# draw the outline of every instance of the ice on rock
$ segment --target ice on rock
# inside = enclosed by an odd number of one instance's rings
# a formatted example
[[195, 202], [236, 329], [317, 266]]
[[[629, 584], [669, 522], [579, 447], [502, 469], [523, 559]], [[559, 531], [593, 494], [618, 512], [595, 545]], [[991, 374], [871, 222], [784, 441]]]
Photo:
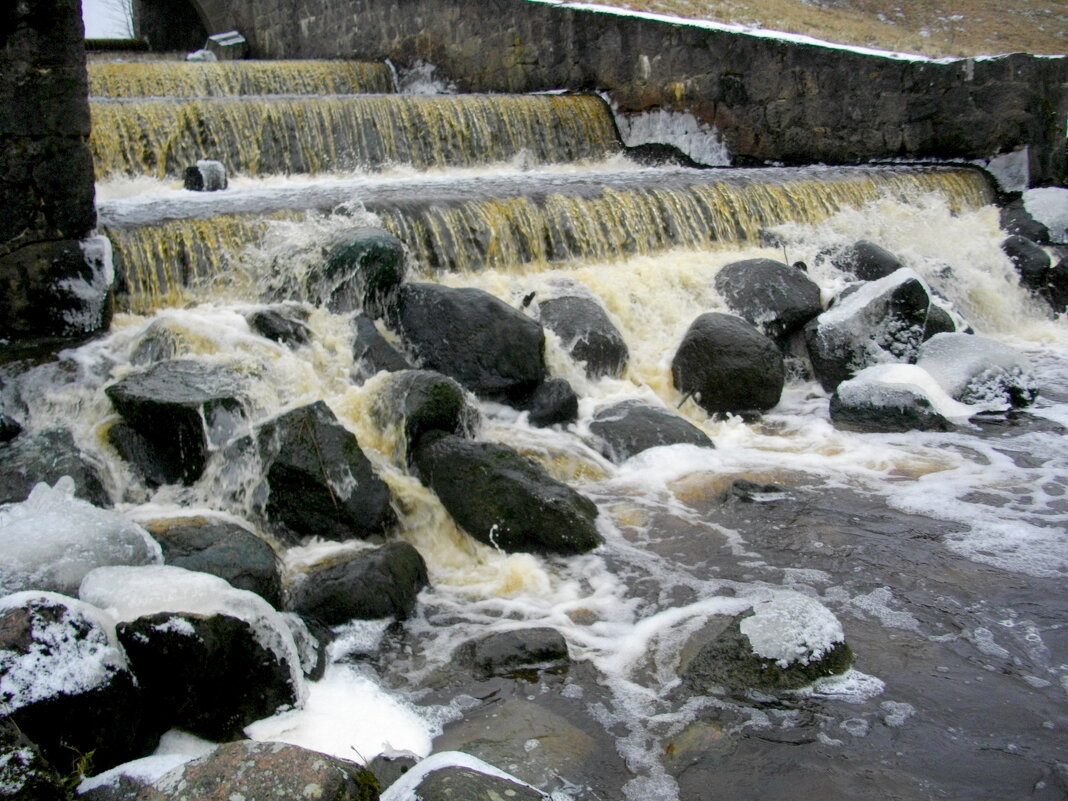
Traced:
[[844, 633], [840, 623], [833, 613], [817, 601], [799, 593], [785, 592], [754, 606], [754, 614], [743, 619], [738, 627], [752, 644], [753, 652], [764, 659], [773, 660], [783, 668], [795, 663], [805, 665], [823, 658], [836, 644], [844, 642]]
[[949, 421], [959, 425], [966, 424], [969, 418], [992, 407], [986, 404], [970, 405], [954, 400], [926, 369], [916, 365], [894, 363], [874, 365], [861, 371], [853, 378], [838, 385], [837, 394], [843, 405], [851, 407], [892, 408], [902, 408], [921, 405], [922, 401], [926, 401], [934, 412]]
[[64, 475], [53, 487], [39, 482], [25, 501], [0, 507], [0, 595], [35, 588], [74, 596], [85, 574], [97, 567], [112, 565], [157, 565], [163, 562], [161, 547], [143, 528], [116, 512], [99, 508], [74, 496], [74, 480]]
[[127, 670], [127, 661], [115, 633], [115, 621], [100, 609], [71, 597], [52, 592], [26, 591], [0, 597], [0, 615], [9, 610], [39, 605], [63, 610], [58, 614], [36, 617], [32, 635], [33, 643], [25, 653], [0, 649], [0, 716], [5, 716], [32, 704], [60, 695], [75, 696], [107, 684], [115, 674]]
[[939, 333], [921, 345], [917, 365], [930, 374], [950, 397], [968, 403], [982, 406], [988, 410], [1002, 410], [1014, 405], [1030, 403], [1038, 392], [1029, 359], [1012, 347], [981, 336], [951, 333]]
[[87, 573], [78, 592], [81, 599], [105, 610], [119, 621], [131, 621], [145, 616], [169, 612], [204, 616], [225, 615], [244, 621], [250, 627], [257, 642], [289, 666], [293, 687], [302, 693], [304, 687], [299, 652], [289, 627], [279, 613], [257, 594], [235, 588], [224, 579], [174, 566], [144, 566], [140, 567], [102, 567]]

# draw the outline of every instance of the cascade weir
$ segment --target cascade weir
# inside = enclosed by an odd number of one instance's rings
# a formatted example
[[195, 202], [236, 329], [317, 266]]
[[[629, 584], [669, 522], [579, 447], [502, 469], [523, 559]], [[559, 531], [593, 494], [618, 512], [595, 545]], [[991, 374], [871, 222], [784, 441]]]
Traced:
[[[99, 226], [114, 244], [118, 311], [109, 334], [0, 385], [29, 432], [68, 419], [77, 445], [97, 462], [117, 511], [146, 524], [211, 513], [254, 522], [263, 477], [243, 460], [255, 429], [283, 412], [322, 401], [352, 434], [389, 490], [394, 530], [424, 558], [430, 581], [405, 621], [352, 621], [335, 627], [326, 674], [307, 685], [302, 707], [247, 725], [249, 738], [291, 742], [348, 759], [463, 750], [563, 801], [858, 798], [1058, 799], [1068, 795], [1063, 745], [1068, 719], [1068, 541], [1068, 328], [1020, 280], [1007, 256], [987, 175], [965, 164], [744, 169], [641, 165], [627, 154], [609, 106], [595, 95], [476, 96], [404, 93], [389, 66], [323, 62], [191, 64], [89, 64]], [[353, 315], [311, 304], [302, 293], [330, 250], [367, 227], [388, 229], [407, 249], [408, 281], [485, 290], [525, 319], [545, 322], [545, 371], [579, 395], [573, 423], [534, 426], [534, 410], [468, 396], [478, 410], [477, 441], [513, 447], [594, 503], [602, 545], [580, 556], [511, 552], [468, 535], [413, 468], [387, 373], [363, 374], [353, 347]], [[677, 388], [672, 365], [694, 322], [709, 312], [737, 315], [720, 278], [735, 261], [774, 260], [806, 269], [824, 321], [846, 320], [909, 356], [900, 318], [848, 317], [884, 283], [899, 280], [886, 308], [924, 291], [924, 336], [938, 307], [944, 329], [974, 330], [1000, 360], [966, 405], [922, 385], [945, 424], [865, 431], [843, 424], [799, 333], [777, 350], [784, 389], [763, 411], [706, 412], [698, 393]], [[182, 484], [143, 480], [111, 443], [120, 419], [103, 388], [168, 357], [240, 377], [243, 418], [225, 412], [207, 447], [202, 476]], [[588, 369], [574, 339], [547, 327], [549, 300], [591, 301], [627, 345], [627, 363], [608, 375]], [[365, 552], [367, 541], [284, 540], [244, 522], [275, 549], [290, 594], [316, 566]], [[600, 434], [638, 403], [687, 424], [686, 440], [629, 454]], [[862, 240], [878, 244], [906, 271], [864, 283], [838, 257]], [[218, 159], [230, 170], [230, 188], [215, 192], [184, 191], [180, 173], [199, 159]], [[297, 314], [301, 338], [274, 342], [250, 326], [267, 307]], [[1030, 411], [997, 408], [993, 377], [1007, 373], [1039, 395]], [[844, 660], [833, 674], [786, 689], [766, 677], [823, 664], [833, 654]], [[848, 365], [924, 371], [871, 346]], [[547, 663], [526, 640], [547, 633], [561, 642]], [[384, 316], [372, 325], [393, 346], [409, 345]], [[756, 662], [756, 678], [742, 684], [731, 666]], [[493, 649], [519, 640], [498, 662]]]

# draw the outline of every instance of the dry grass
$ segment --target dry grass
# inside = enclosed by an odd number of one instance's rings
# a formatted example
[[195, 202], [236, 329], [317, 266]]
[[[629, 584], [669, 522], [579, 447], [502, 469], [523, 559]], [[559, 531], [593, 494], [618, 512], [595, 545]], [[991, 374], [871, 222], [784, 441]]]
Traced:
[[1068, 50], [1068, 0], [858, 0], [631, 0], [627, 2], [600, 1], [621, 7], [689, 18], [744, 24], [813, 36], [829, 41], [939, 57], [989, 55], [1020, 51], [1038, 54], [1065, 54]]

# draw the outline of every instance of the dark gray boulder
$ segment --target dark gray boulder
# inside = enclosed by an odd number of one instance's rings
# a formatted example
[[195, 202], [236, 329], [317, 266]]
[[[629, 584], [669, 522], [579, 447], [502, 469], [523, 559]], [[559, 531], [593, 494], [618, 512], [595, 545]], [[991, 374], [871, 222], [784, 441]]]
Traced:
[[299, 693], [289, 664], [270, 648], [266, 648], [249, 622], [225, 614], [203, 615], [174, 612], [160, 612], [117, 624], [117, 632], [143, 693], [145, 726], [158, 735], [175, 726], [210, 740], [223, 741], [242, 737], [244, 727], [298, 701]]
[[354, 336], [353, 347], [354, 366], [353, 371], [354, 379], [362, 382], [382, 371], [391, 372], [412, 369], [412, 365], [408, 361], [378, 330], [370, 317], [362, 313], [354, 316], [352, 322]]
[[706, 434], [681, 416], [666, 409], [634, 400], [628, 400], [598, 411], [590, 425], [590, 432], [601, 440], [603, 453], [613, 462], [620, 463], [634, 455], [650, 448], [664, 445], [689, 444], [701, 447], [715, 447]]
[[493, 676], [528, 675], [541, 670], [558, 670], [569, 665], [569, 654], [566, 641], [557, 629], [540, 627], [491, 634], [478, 640], [466, 642], [458, 648], [454, 658], [469, 667], [477, 677], [486, 678]]
[[1064, 314], [1068, 309], [1068, 256], [1064, 256], [1050, 271], [1047, 282], [1046, 297], [1055, 313]]
[[510, 448], [494, 443], [474, 442], [452, 435], [425, 437], [413, 457], [421, 481], [437, 493], [446, 509], [462, 529], [479, 541], [507, 552], [529, 552], [567, 555], [586, 552], [598, 546], [602, 540], [596, 529], [597, 508], [590, 500], [550, 476], [541, 466]]
[[957, 331], [957, 325], [955, 321], [948, 311], [935, 303], [930, 304], [923, 331], [923, 340], [926, 341], [938, 334], [943, 333], [953, 333]]
[[327, 255], [324, 267], [310, 275], [306, 289], [309, 300], [317, 305], [326, 305], [332, 312], [341, 313], [362, 310], [374, 318], [382, 316], [392, 305], [393, 299], [406, 274], [406, 258], [403, 243], [385, 229], [367, 227], [354, 230], [346, 238], [345, 242], [334, 247]]
[[193, 484], [201, 475], [212, 450], [223, 445], [239, 432], [245, 421], [243, 383], [235, 373], [225, 368], [193, 360], [172, 360], [157, 363], [142, 371], [130, 374], [105, 388], [105, 393], [117, 411], [154, 451], [156, 458], [145, 473], [162, 471], [167, 483]]
[[21, 424], [11, 416], [0, 411], [0, 443], [5, 443], [15, 438], [22, 430]]
[[404, 285], [397, 291], [397, 312], [388, 318], [391, 326], [401, 337], [409, 354], [420, 368], [438, 371], [455, 379], [478, 396], [521, 406], [545, 379], [544, 332], [539, 324], [488, 293], [478, 289], [449, 287], [421, 283]]
[[1047, 252], [1040, 246], [1026, 237], [1018, 235], [1013, 235], [1006, 238], [1001, 245], [1003, 252], [1008, 256], [1020, 278], [1020, 283], [1027, 288], [1034, 291], [1041, 291], [1047, 286], [1051, 264], [1051, 260]]
[[186, 190], [202, 192], [222, 191], [228, 188], [228, 175], [225, 166], [217, 160], [201, 159], [194, 164], [186, 168], [183, 175], [183, 186]]
[[328, 626], [338, 625], [356, 619], [369, 620], [385, 618], [407, 619], [414, 610], [418, 593], [429, 584], [425, 562], [417, 550], [408, 543], [398, 541], [322, 566], [312, 567], [304, 578], [291, 589], [287, 606], [292, 611]]
[[111, 499], [104, 486], [100, 472], [92, 460], [77, 447], [70, 432], [64, 429], [48, 429], [34, 432], [26, 432], [0, 447], [0, 504], [24, 501], [37, 483], [44, 482], [53, 485], [66, 474], [74, 480], [75, 496], [101, 507], [111, 506]]
[[389, 375], [372, 405], [372, 415], [382, 428], [398, 425], [403, 429], [405, 447], [404, 454], [410, 456], [424, 435], [436, 430], [469, 438], [477, 431], [482, 417], [478, 409], [469, 399], [466, 392], [458, 382], [438, 372], [427, 370], [406, 370]]
[[71, 775], [81, 754], [93, 754], [94, 768], [105, 769], [141, 755], [140, 727], [141, 693], [122, 650], [116, 643], [111, 621], [98, 609], [67, 596], [30, 591], [7, 596], [0, 600], [0, 719], [9, 719], [37, 746], [50, 764], [62, 775]]
[[257, 441], [263, 466], [265, 498], [261, 509], [274, 533], [287, 543], [294, 544], [311, 535], [336, 540], [367, 537], [385, 532], [395, 521], [389, 489], [376, 473], [351, 432], [344, 428], [326, 404], [320, 401], [285, 413], [261, 426], [257, 433]]
[[793, 333], [822, 311], [820, 288], [801, 270], [774, 260], [761, 258], [734, 262], [723, 267], [715, 279], [715, 287], [734, 313], [756, 326], [766, 335], [781, 344]]
[[805, 326], [804, 336], [814, 373], [824, 389], [830, 392], [842, 382], [869, 365], [886, 361], [914, 362], [925, 333], [928, 313], [931, 303], [927, 289], [919, 276], [909, 269], [902, 269], [881, 280], [864, 284], [843, 296], [825, 312]]
[[318, 798], [324, 801], [378, 801], [379, 785], [373, 774], [364, 767], [297, 746], [276, 742], [257, 742], [242, 740], [221, 745], [207, 755], [188, 762], [157, 780], [153, 785], [166, 801], [234, 801], [238, 799], [291, 799]]
[[768, 410], [778, 404], [785, 381], [785, 369], [783, 357], [777, 345], [744, 319], [733, 315], [711, 312], [700, 315], [689, 327], [672, 361], [673, 386], [685, 395], [692, 395], [699, 405], [710, 414], [743, 413]]
[[858, 279], [864, 281], [872, 281], [881, 279], [904, 267], [901, 261], [894, 255], [880, 246], [865, 240], [861, 240], [832, 254], [831, 259], [832, 264], [841, 271], [854, 275]]
[[0, 796], [7, 801], [67, 801], [69, 796], [62, 778], [44, 757], [36, 745], [27, 738], [10, 718], [0, 718]]
[[578, 416], [578, 395], [567, 380], [560, 378], [554, 378], [546, 381], [535, 390], [529, 401], [528, 419], [531, 424], [538, 427], [547, 427], [555, 425], [564, 425], [576, 421]]
[[120, 419], [107, 428], [107, 441], [128, 466], [137, 479], [147, 487], [155, 489], [175, 481], [174, 466], [166, 458], [150, 441], [132, 426]]
[[307, 322], [310, 313], [306, 307], [296, 304], [279, 304], [248, 313], [246, 319], [251, 329], [266, 338], [295, 348], [308, 343], [312, 337]]
[[575, 361], [584, 364], [586, 374], [592, 378], [603, 376], [620, 377], [628, 362], [629, 354], [627, 344], [598, 301], [591, 297], [575, 296], [562, 296], [541, 301], [537, 308], [538, 320], [546, 327], [558, 335], [564, 347]]
[[999, 211], [999, 223], [1001, 228], [1009, 234], [1022, 236], [1038, 244], [1050, 244], [1050, 232], [1046, 225], [1036, 220], [1027, 210], [1022, 198], [1017, 198], [1002, 206]]
[[254, 592], [277, 609], [281, 606], [282, 583], [279, 561], [274, 549], [264, 540], [242, 525], [223, 519], [199, 516], [152, 520], [143, 524], [162, 548], [165, 564], [214, 575], [224, 579], [235, 588]]

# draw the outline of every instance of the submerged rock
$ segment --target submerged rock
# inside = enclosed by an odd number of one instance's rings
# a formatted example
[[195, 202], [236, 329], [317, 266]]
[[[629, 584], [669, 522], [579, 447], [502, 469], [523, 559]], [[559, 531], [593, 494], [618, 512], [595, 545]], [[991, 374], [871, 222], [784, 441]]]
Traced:
[[752, 324], [737, 316], [712, 312], [700, 315], [688, 329], [672, 361], [673, 386], [686, 395], [693, 395], [698, 404], [710, 414], [742, 413], [767, 410], [778, 404], [785, 382], [785, 368], [782, 354], [774, 342], [759, 332]]
[[225, 801], [271, 799], [321, 799], [325, 801], [376, 801], [379, 796], [379, 786], [373, 774], [364, 767], [294, 745], [276, 742], [256, 742], [244, 740], [220, 745], [206, 756], [190, 761], [159, 779], [153, 785], [166, 801]]
[[80, 755], [92, 753], [96, 768], [106, 768], [139, 755], [140, 690], [115, 635], [114, 623], [97, 608], [70, 597], [46, 592], [22, 592], [0, 598], [0, 719], [8, 718], [37, 746], [56, 770], [65, 775], [71, 773]]
[[290, 590], [289, 609], [328, 626], [339, 625], [355, 619], [368, 620], [386, 618], [407, 619], [414, 610], [418, 593], [429, 584], [426, 564], [417, 550], [407, 542], [393, 542], [379, 548], [363, 551], [343, 560], [320, 567], [314, 565], [305, 577]]
[[634, 400], [628, 400], [598, 411], [590, 425], [590, 432], [602, 441], [604, 454], [615, 463], [621, 463], [636, 454], [653, 447], [668, 445], [689, 444], [701, 447], [715, 447], [706, 434], [681, 416], [666, 409]]
[[782, 344], [789, 336], [822, 311], [820, 289], [803, 271], [774, 260], [761, 258], [733, 262], [722, 268], [715, 278], [715, 287], [734, 313], [756, 326], [767, 336]]
[[546, 378], [543, 329], [540, 325], [488, 293], [478, 289], [468, 288], [457, 289], [433, 284], [404, 284], [398, 292], [396, 313], [389, 318], [391, 325], [401, 337], [407, 350], [421, 368], [435, 370], [455, 379], [478, 396], [521, 406]]
[[78, 448], [70, 432], [64, 429], [48, 429], [25, 433], [0, 448], [0, 504], [24, 501], [37, 484], [42, 482], [54, 485], [66, 475], [74, 481], [74, 496], [100, 507], [111, 507], [111, 499], [104, 487], [100, 472], [92, 460]]
[[561, 378], [553, 378], [543, 383], [533, 393], [529, 402], [529, 422], [536, 427], [548, 427], [554, 425], [565, 425], [576, 421], [578, 416], [578, 396], [568, 381]]
[[566, 641], [557, 629], [541, 627], [495, 633], [474, 641], [470, 641], [460, 646], [455, 655], [457, 660], [470, 666], [476, 676], [483, 677], [529, 673], [539, 670], [565, 668], [569, 663], [569, 654]]
[[409, 801], [415, 797], [423, 801], [499, 801], [504, 798], [510, 801], [550, 801], [548, 795], [467, 753], [446, 751], [434, 754], [418, 763], [381, 794], [381, 801]]
[[283, 414], [259, 428], [257, 439], [264, 468], [266, 497], [262, 510], [277, 535], [292, 545], [311, 535], [336, 540], [363, 538], [384, 532], [395, 522], [389, 489], [376, 473], [351, 432], [344, 428], [324, 402], [318, 401]]
[[596, 529], [597, 508], [589, 499], [551, 477], [541, 466], [510, 448], [495, 443], [473, 442], [451, 434], [425, 438], [413, 455], [420, 479], [437, 493], [443, 504], [462, 529], [479, 541], [507, 552], [574, 554], [587, 552], [603, 542]]
[[837, 269], [850, 274], [863, 281], [873, 281], [881, 279], [905, 267], [896, 256], [880, 246], [865, 240], [861, 240], [834, 253], [831, 257], [831, 262]]
[[280, 304], [255, 311], [246, 315], [246, 319], [251, 329], [270, 340], [294, 347], [308, 344], [312, 336], [307, 323], [310, 314], [306, 307], [296, 304]]
[[840, 297], [836, 304], [805, 326], [805, 339], [814, 372], [824, 389], [829, 392], [863, 368], [879, 362], [914, 362], [925, 331], [930, 299], [926, 286], [916, 273], [908, 269], [901, 269], [883, 279], [865, 284], [849, 294]]
[[404, 246], [398, 238], [384, 229], [367, 227], [354, 230], [348, 236], [346, 242], [334, 247], [327, 255], [324, 267], [310, 275], [306, 289], [308, 298], [316, 305], [326, 305], [332, 312], [341, 313], [362, 310], [373, 318], [381, 317], [392, 307], [395, 295], [404, 279], [407, 270]]
[[1014, 348], [981, 336], [951, 333], [941, 333], [924, 342], [919, 350], [917, 366], [927, 371], [950, 397], [965, 404], [982, 405], [990, 409], [1029, 406], [1038, 395], [1037, 384], [1029, 359]]
[[372, 415], [384, 429], [398, 424], [403, 430], [406, 455], [411, 455], [424, 435], [436, 431], [470, 437], [477, 431], [481, 418], [477, 405], [471, 402], [462, 386], [454, 380], [438, 372], [427, 370], [407, 370], [390, 375], [382, 386], [372, 406]]
[[629, 350], [621, 334], [598, 301], [591, 297], [577, 296], [562, 296], [541, 301], [537, 307], [538, 319], [543, 325], [558, 335], [564, 347], [575, 361], [584, 364], [586, 374], [592, 378], [603, 376], [619, 377], [626, 367], [629, 357]]
[[245, 422], [243, 383], [233, 371], [195, 360], [173, 360], [158, 363], [142, 371], [130, 374], [104, 389], [118, 413], [150, 446], [156, 457], [151, 469], [165, 471], [166, 483], [192, 484], [202, 475], [211, 450], [228, 442]]

